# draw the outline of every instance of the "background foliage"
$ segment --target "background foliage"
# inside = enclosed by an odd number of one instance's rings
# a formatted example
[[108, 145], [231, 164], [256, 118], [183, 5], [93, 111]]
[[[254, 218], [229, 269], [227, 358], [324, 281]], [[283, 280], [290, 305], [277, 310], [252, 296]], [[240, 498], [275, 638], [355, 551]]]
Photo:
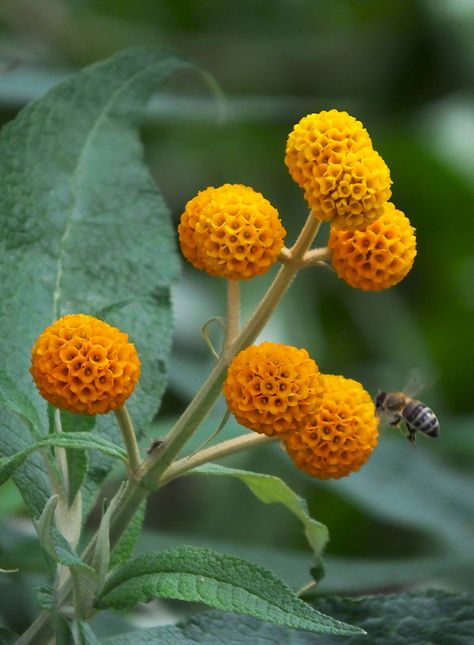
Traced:
[[[472, 591], [474, 574], [472, 473], [474, 417], [472, 387], [474, 305], [472, 235], [474, 159], [470, 142], [474, 133], [474, 49], [471, 36], [474, 23], [474, 6], [461, 0], [430, 2], [276, 0], [270, 3], [222, 2], [137, 2], [53, 0], [4, 0], [0, 6], [0, 110], [3, 123], [11, 119], [21, 107], [76, 69], [132, 45], [154, 44], [174, 48], [198, 60], [219, 81], [225, 96], [220, 104], [193, 75], [182, 73], [167, 85], [167, 95], [150, 104], [143, 133], [149, 166], [177, 221], [185, 202], [201, 188], [229, 181], [248, 184], [265, 194], [279, 210], [291, 241], [305, 218], [306, 207], [300, 190], [291, 180], [283, 163], [284, 142], [293, 124], [306, 113], [332, 107], [345, 109], [362, 119], [392, 172], [394, 203], [408, 214], [418, 232], [418, 256], [409, 278], [394, 289], [376, 295], [354, 292], [331, 273], [314, 270], [301, 274], [264, 334], [266, 339], [307, 347], [324, 371], [357, 378], [371, 391], [403, 387], [413, 370], [420, 371], [428, 386], [421, 396], [438, 414], [443, 432], [437, 442], [420, 439], [416, 451], [398, 433], [383, 429], [380, 446], [362, 472], [337, 482], [321, 483], [297, 473], [277, 446], [263, 448], [226, 464], [281, 476], [307, 499], [312, 515], [329, 526], [330, 534], [322, 592], [372, 592], [436, 586], [448, 589]], [[298, 521], [276, 506], [262, 506], [233, 478], [187, 477], [165, 488], [151, 500], [141, 549], [173, 546], [183, 542], [226, 550], [271, 567], [294, 587], [307, 583], [311, 557]], [[174, 291], [176, 325], [169, 386], [154, 434], [162, 435], [185, 405], [213, 363], [199, 330], [208, 317], [224, 313], [224, 284], [185, 266]], [[12, 484], [5, 485], [0, 496], [0, 568], [20, 567], [21, 573], [0, 578], [0, 614], [3, 623], [20, 632], [37, 611], [30, 582], [41, 582], [45, 566], [24, 518], [22, 503]], [[263, 276], [244, 286], [244, 315], [253, 308], [269, 279]], [[94, 627], [110, 636], [118, 618], [110, 614]], [[154, 624], [156, 605], [133, 620]], [[212, 418], [195, 443], [200, 444], [218, 423]], [[169, 603], [158, 607], [179, 616], [182, 607]], [[239, 430], [230, 422], [224, 433], [233, 435]]]

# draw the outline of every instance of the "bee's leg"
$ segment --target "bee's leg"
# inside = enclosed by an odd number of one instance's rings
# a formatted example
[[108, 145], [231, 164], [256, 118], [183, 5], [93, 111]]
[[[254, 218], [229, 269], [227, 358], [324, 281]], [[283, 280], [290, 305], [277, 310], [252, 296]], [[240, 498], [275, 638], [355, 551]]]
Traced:
[[407, 425], [409, 424], [406, 424], [406, 427], [408, 432], [407, 437], [411, 444], [415, 447], [416, 447], [416, 430], [414, 430]]
[[389, 423], [390, 426], [395, 427], [399, 426], [401, 420], [401, 416], [400, 415], [396, 415]]

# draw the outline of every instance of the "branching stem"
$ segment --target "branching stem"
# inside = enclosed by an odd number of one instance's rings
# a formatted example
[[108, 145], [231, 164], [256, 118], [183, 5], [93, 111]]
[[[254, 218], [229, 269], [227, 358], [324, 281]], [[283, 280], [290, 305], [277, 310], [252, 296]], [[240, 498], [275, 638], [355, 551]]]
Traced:
[[181, 459], [173, 463], [163, 474], [158, 483], [161, 486], [173, 480], [198, 466], [230, 455], [235, 453], [244, 451], [250, 448], [270, 443], [278, 439], [278, 437], [267, 437], [266, 435], [254, 433], [251, 433], [221, 442], [208, 448], [201, 450], [190, 456]]

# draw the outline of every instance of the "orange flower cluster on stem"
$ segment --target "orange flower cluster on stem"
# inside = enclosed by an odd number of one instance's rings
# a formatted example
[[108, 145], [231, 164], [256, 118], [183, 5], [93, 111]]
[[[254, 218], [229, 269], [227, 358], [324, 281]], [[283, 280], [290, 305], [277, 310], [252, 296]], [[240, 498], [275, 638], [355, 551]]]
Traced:
[[308, 355], [306, 351], [289, 346], [267, 342], [256, 346], [251, 346], [239, 353], [229, 367], [224, 385], [224, 392], [228, 406], [238, 422], [256, 432], [265, 434], [269, 437], [277, 436], [282, 439], [290, 456], [298, 468], [321, 479], [339, 478], [357, 470], [364, 464], [377, 444], [379, 422], [373, 400], [359, 382], [339, 376], [321, 374], [315, 363]]
[[91, 316], [80, 314], [70, 314], [56, 321], [42, 332], [35, 343], [32, 352], [31, 373], [38, 389], [43, 397], [52, 404], [59, 408], [86, 415], [104, 414], [121, 407], [133, 391], [140, 374], [140, 362], [134, 345], [129, 342], [127, 334]]

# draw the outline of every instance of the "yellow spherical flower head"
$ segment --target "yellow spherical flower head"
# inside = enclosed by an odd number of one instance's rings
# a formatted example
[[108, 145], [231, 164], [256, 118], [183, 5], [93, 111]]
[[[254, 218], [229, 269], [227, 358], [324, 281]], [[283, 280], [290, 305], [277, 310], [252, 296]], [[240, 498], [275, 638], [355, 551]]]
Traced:
[[224, 386], [224, 393], [229, 409], [240, 424], [253, 430], [271, 437], [299, 427], [311, 418], [319, 402], [321, 393], [320, 374], [317, 364], [309, 356], [307, 350], [270, 342], [265, 342], [259, 345], [250, 346], [239, 353], [230, 364]]
[[379, 216], [385, 202], [390, 198], [391, 192], [390, 188], [391, 182], [389, 170], [382, 158], [372, 147], [372, 142], [362, 123], [345, 112], [332, 110], [308, 115], [301, 120], [290, 134], [288, 139], [285, 160], [292, 177], [304, 190], [305, 197], [315, 216], [321, 220], [328, 220], [338, 227], [353, 230], [362, 229]]
[[344, 231], [331, 227], [328, 245], [331, 252], [332, 264], [338, 276], [351, 286], [366, 291], [376, 291], [394, 286], [404, 278], [412, 267], [416, 253], [416, 240], [415, 231], [406, 216], [391, 203], [387, 203], [381, 216], [363, 231]]
[[379, 419], [376, 415], [373, 400], [359, 382], [339, 376], [331, 375], [321, 375], [324, 391], [320, 405], [316, 413], [306, 425], [296, 431], [285, 433], [284, 442], [288, 452], [297, 467], [311, 475], [321, 479], [340, 478], [358, 470], [367, 460], [377, 444]]
[[59, 319], [45, 329], [35, 342], [32, 352], [32, 365], [30, 370], [40, 394], [53, 405], [59, 408], [86, 415], [104, 414], [122, 406], [133, 391], [140, 374], [140, 362], [134, 345], [128, 341], [127, 334], [89, 315], [71, 314]]
[[206, 271], [208, 274], [234, 280], [245, 280], [266, 272], [275, 262], [283, 246], [283, 241], [286, 231], [282, 225], [277, 211], [263, 195], [249, 187], [238, 184], [226, 184], [217, 188], [210, 187], [202, 191], [187, 203], [178, 228], [180, 245], [184, 255], [196, 268]]

